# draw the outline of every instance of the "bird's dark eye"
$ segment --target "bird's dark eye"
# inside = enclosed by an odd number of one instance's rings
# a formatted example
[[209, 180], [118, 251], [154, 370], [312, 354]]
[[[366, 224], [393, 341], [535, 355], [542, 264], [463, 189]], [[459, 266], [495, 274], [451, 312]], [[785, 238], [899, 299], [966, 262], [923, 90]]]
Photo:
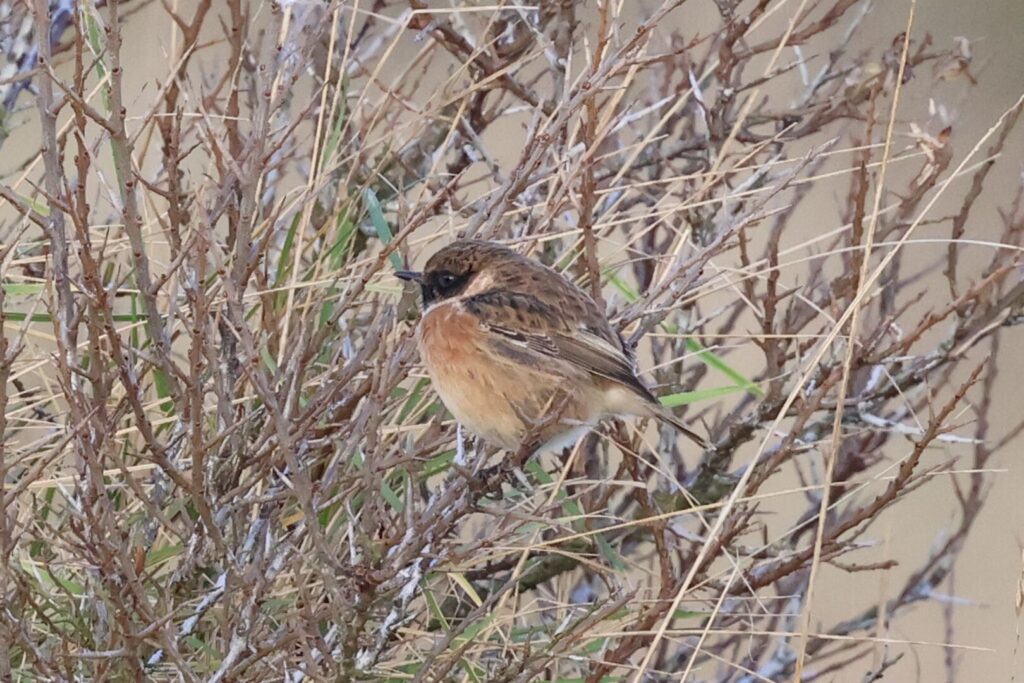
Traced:
[[428, 306], [435, 301], [456, 296], [465, 286], [469, 278], [469, 274], [459, 274], [448, 271], [436, 271], [428, 275], [427, 279], [422, 286], [424, 304]]

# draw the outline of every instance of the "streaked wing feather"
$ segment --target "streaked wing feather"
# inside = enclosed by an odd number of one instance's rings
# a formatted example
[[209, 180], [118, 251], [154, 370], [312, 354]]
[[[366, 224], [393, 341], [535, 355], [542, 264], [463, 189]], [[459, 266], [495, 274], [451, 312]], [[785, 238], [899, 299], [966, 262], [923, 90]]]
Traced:
[[561, 357], [593, 374], [622, 384], [647, 399], [654, 400], [650, 392], [637, 378], [630, 359], [622, 351], [611, 346], [607, 341], [586, 332], [579, 332], [572, 337], [556, 333], [552, 340]]
[[526, 294], [499, 290], [482, 293], [463, 302], [467, 309], [477, 317], [481, 324], [501, 337], [494, 342], [495, 350], [512, 361], [537, 366], [564, 375], [571, 375], [580, 371], [622, 384], [648, 400], [655, 401], [654, 397], [635, 375], [631, 359], [622, 348], [620, 341], [613, 331], [607, 329], [603, 336], [581, 326], [578, 320], [569, 319], [534, 297]]

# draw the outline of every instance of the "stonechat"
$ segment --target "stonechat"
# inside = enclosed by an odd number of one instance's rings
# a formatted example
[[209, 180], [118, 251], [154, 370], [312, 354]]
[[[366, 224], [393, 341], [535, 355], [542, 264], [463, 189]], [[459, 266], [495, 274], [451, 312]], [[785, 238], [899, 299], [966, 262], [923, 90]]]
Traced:
[[[623, 415], [653, 417], [668, 423], [704, 447], [704, 441], [670, 414], [637, 376], [632, 355], [592, 298], [562, 275], [540, 263], [493, 242], [465, 240], [455, 242], [432, 255], [423, 272], [399, 271], [395, 276], [420, 285], [424, 309], [417, 331], [418, 349], [438, 395], [459, 423], [489, 443], [511, 450], [518, 449], [528, 435], [545, 450], [555, 450], [571, 444], [605, 417]], [[548, 419], [557, 402], [559, 413], [556, 420]]]

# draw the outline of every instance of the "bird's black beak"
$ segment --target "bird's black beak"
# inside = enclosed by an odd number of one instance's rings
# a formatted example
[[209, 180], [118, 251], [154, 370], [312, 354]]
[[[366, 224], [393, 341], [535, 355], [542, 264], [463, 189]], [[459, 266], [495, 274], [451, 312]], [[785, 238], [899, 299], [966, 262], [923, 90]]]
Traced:
[[419, 284], [423, 284], [423, 273], [414, 271], [406, 271], [397, 271], [393, 274], [401, 280], [414, 282]]

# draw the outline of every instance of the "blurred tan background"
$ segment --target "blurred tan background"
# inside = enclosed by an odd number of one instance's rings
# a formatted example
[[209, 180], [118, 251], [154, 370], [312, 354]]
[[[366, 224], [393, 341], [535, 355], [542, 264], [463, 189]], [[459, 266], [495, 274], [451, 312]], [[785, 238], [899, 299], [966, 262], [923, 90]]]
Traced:
[[[1007, 470], [993, 475], [990, 497], [954, 571], [952, 580], [956, 614], [953, 639], [957, 644], [991, 649], [984, 652], [928, 647], [916, 648], [921, 660], [902, 667], [884, 680], [905, 680], [910, 670], [917, 673], [913, 680], [931, 681], [948, 680], [945, 657], [957, 659], [956, 682], [1009, 681], [1024, 674], [1018, 631], [1021, 623], [1014, 601], [1022, 579], [1022, 549], [1024, 545], [1024, 468], [1020, 467], [1024, 439], [1019, 438], [995, 458], [995, 467]], [[914, 37], [928, 31], [938, 46], [945, 46], [959, 36], [970, 39], [974, 54], [973, 72], [979, 83], [964, 100], [962, 86], [939, 90], [957, 116], [953, 122], [959, 141], [954, 147], [959, 160], [969, 150], [963, 140], [976, 141], [1024, 91], [1024, 3], [1017, 0], [990, 0], [983, 2], [959, 2], [955, 0], [922, 0], [917, 4]], [[942, 482], [909, 501], [874, 528], [876, 538], [886, 541], [895, 560], [903, 553], [922, 555], [935, 543], [950, 508], [940, 497], [953, 496], [952, 485]], [[1024, 170], [1024, 135], [1018, 128], [993, 174], [992, 181], [967, 230], [975, 239], [998, 236], [997, 202], [1003, 205], [1014, 192]], [[1019, 383], [1024, 372], [1024, 334], [1012, 330], [1003, 338], [1013, 362], [1002, 369], [992, 421], [995, 435], [1003, 433], [1024, 413], [1024, 398]], [[948, 640], [941, 602], [933, 601], [919, 606], [912, 615], [891, 625], [892, 638], [939, 643]], [[837, 609], [848, 608], [867, 591], [880, 591], [885, 581], [877, 576], [831, 575], [830, 589], [823, 586], [818, 598]], [[868, 17], [861, 37], [887, 41], [905, 23], [910, 2], [881, 2]], [[988, 262], [985, 250], [971, 250], [964, 272], [974, 272]], [[901, 112], [920, 112], [929, 104], [911, 99], [902, 102]], [[948, 215], [950, 207], [939, 204], [935, 215]], [[818, 614], [827, 613], [828, 607], [822, 603]]]

